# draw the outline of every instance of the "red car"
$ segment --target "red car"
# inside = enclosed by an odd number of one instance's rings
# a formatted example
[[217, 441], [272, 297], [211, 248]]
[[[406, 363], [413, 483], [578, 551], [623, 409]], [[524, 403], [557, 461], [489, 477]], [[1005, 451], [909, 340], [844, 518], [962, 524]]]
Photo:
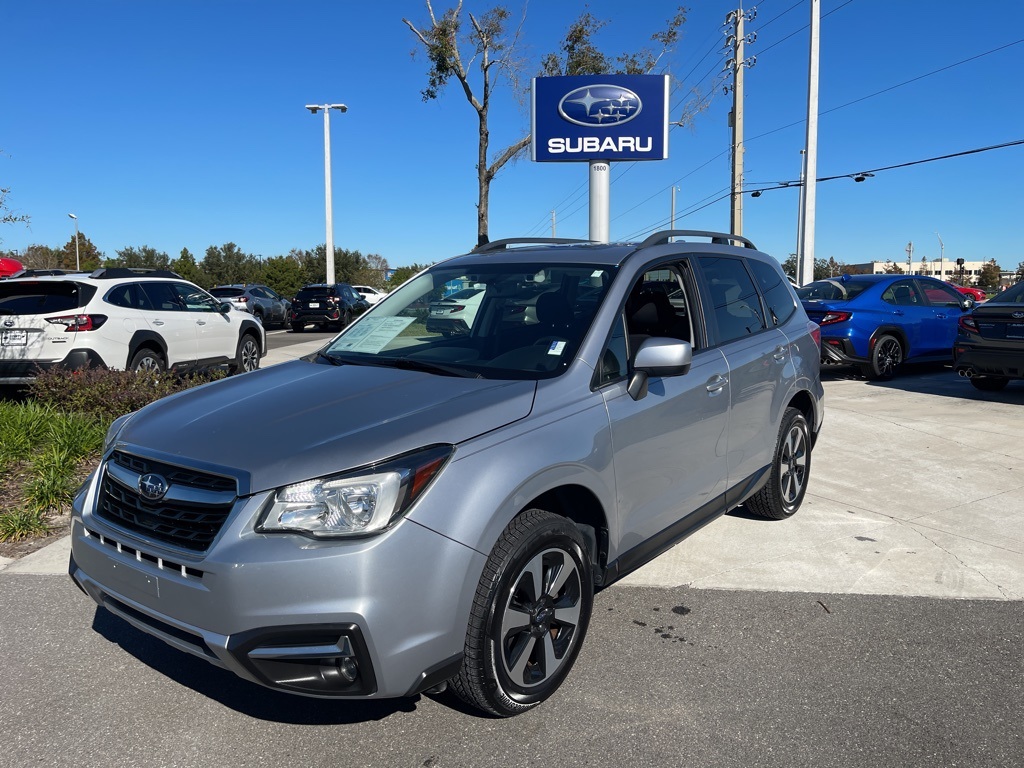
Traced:
[[0, 259], [0, 277], [8, 277], [22, 270], [23, 266], [20, 262], [14, 259], [4, 257]]
[[986, 292], [978, 288], [967, 286], [954, 286], [958, 291], [975, 299], [976, 302], [981, 302], [986, 300], [987, 296]]

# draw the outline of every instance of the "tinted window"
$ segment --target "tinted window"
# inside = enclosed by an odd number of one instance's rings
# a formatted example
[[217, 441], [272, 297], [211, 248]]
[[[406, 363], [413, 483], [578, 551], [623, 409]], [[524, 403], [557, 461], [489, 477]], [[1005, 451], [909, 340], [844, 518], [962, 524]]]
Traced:
[[139, 285], [134, 283], [127, 283], [114, 288], [110, 291], [105, 298], [106, 302], [122, 307], [127, 308], [147, 310], [152, 310], [153, 307], [148, 298]]
[[29, 282], [18, 280], [0, 282], [0, 314], [10, 314], [27, 315], [69, 311], [84, 306], [96, 292], [94, 287], [72, 282]]
[[756, 260], [748, 261], [763, 298], [767, 309], [767, 321], [776, 326], [783, 324], [792, 316], [796, 309], [796, 303], [787, 281], [781, 273], [770, 265]]
[[218, 304], [203, 290], [195, 286], [184, 283], [174, 283], [173, 288], [180, 298], [182, 303], [188, 311], [197, 312], [215, 312], [218, 308]]
[[319, 285], [321, 286], [310, 286], [304, 287], [297, 293], [297, 298], [301, 300], [312, 300], [321, 299], [332, 294], [332, 289], [327, 286]]
[[212, 295], [219, 298], [228, 298], [242, 295], [245, 291], [241, 288], [225, 287], [221, 287], [217, 288], [213, 288], [210, 292]]
[[761, 314], [760, 298], [742, 260], [734, 258], [711, 256], [701, 256], [699, 262], [709, 288], [714, 316], [718, 329], [718, 341], [722, 343], [745, 337], [762, 330], [766, 327]]
[[871, 283], [864, 281], [845, 280], [840, 278], [816, 281], [796, 290], [797, 296], [803, 300], [827, 300], [834, 301], [851, 300], [865, 290]]
[[185, 308], [180, 304], [178, 297], [172, 289], [170, 283], [156, 282], [150, 283], [141, 283], [139, 286], [149, 299], [154, 309], [160, 311], [181, 311]]
[[927, 281], [923, 281], [920, 285], [923, 289], [929, 303], [935, 306], [953, 306], [957, 307], [961, 306], [964, 295], [952, 288], [937, 282]]
[[997, 293], [993, 298], [989, 300], [989, 303], [1005, 303], [1024, 304], [1024, 282], [1019, 282], [1001, 293]]
[[881, 297], [884, 302], [898, 306], [918, 306], [924, 304], [923, 298], [920, 294], [914, 282], [910, 280], [901, 280], [891, 285], [883, 292]]
[[604, 351], [594, 379], [595, 386], [599, 386], [619, 380], [627, 376], [627, 351], [625, 327], [621, 315], [614, 324], [611, 335]]

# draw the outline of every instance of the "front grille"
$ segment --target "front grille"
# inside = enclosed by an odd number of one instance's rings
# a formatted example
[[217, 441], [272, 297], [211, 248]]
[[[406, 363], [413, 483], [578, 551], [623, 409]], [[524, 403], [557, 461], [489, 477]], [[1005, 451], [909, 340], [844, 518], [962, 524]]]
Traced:
[[[233, 507], [237, 483], [231, 478], [168, 464], [118, 451], [111, 456], [102, 480], [96, 514], [101, 518], [147, 538], [192, 551], [205, 551], [217, 536]], [[138, 477], [149, 473], [160, 474], [168, 483], [169, 489], [162, 499], [150, 502], [138, 492]]]

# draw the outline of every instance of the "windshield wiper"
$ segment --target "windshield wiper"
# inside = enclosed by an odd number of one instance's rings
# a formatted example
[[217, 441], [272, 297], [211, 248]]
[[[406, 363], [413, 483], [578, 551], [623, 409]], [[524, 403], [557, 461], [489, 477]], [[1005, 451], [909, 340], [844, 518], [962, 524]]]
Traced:
[[342, 366], [346, 364], [339, 359], [335, 357], [325, 353], [321, 351], [316, 351], [316, 359], [320, 359], [328, 361], [331, 364], [337, 366]]
[[442, 375], [466, 378], [483, 378], [482, 374], [465, 369], [434, 362], [411, 358], [376, 357], [359, 361], [365, 364], [399, 368], [405, 370], [413, 370]]

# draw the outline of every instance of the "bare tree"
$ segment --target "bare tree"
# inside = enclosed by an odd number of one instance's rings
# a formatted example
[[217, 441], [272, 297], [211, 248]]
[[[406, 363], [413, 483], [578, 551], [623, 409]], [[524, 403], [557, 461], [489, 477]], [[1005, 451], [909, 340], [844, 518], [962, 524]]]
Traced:
[[[522, 155], [530, 144], [530, 136], [526, 135], [488, 160], [490, 139], [488, 120], [494, 88], [505, 79], [518, 99], [523, 99], [526, 63], [516, 52], [526, 12], [512, 31], [507, 26], [511, 15], [504, 6], [496, 6], [478, 16], [466, 11], [470, 27], [463, 29], [463, 0], [438, 17], [430, 0], [424, 0], [431, 21], [421, 29], [408, 19], [402, 19], [416, 37], [429, 62], [428, 85], [422, 92], [423, 101], [436, 100], [452, 77], [458, 81], [468, 102], [476, 112], [478, 123], [477, 172], [478, 182], [477, 224], [479, 245], [488, 241], [489, 193], [491, 183], [501, 168]], [[542, 57], [539, 70], [542, 75], [619, 73], [628, 74], [649, 73], [657, 66], [663, 55], [676, 45], [686, 15], [680, 7], [662, 30], [650, 38], [660, 46], [657, 51], [645, 48], [610, 59], [594, 44], [594, 35], [607, 24], [586, 11], [571, 25], [560, 47], [560, 53], [550, 53]]]

